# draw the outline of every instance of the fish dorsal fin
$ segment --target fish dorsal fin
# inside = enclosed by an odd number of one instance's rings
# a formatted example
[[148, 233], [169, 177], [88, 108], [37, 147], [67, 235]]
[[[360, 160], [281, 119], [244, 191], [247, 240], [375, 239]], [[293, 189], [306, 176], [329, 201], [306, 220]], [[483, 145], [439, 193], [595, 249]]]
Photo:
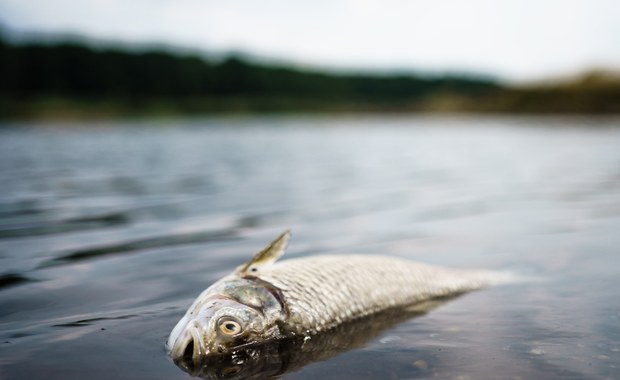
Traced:
[[291, 236], [290, 230], [287, 230], [262, 250], [256, 254], [253, 258], [243, 265], [237, 268], [235, 273], [242, 276], [256, 272], [261, 267], [269, 265], [273, 263], [277, 260], [284, 254]]

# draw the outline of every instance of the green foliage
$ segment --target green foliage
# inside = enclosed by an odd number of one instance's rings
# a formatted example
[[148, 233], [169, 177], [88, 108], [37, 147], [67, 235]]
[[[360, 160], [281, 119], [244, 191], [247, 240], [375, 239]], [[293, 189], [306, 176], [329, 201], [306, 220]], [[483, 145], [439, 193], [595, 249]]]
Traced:
[[620, 113], [620, 78], [608, 73], [593, 72], [576, 81], [561, 83], [553, 86], [503, 87], [491, 80], [462, 76], [447, 76], [439, 77], [404, 75], [337, 74], [255, 63], [236, 57], [216, 62], [197, 56], [173, 54], [162, 50], [140, 51], [114, 48], [98, 49], [82, 44], [69, 42], [52, 44], [40, 43], [12, 44], [0, 39], [0, 117], [99, 117], [135, 115], [192, 114], [220, 112], [309, 111], [390, 111], [541, 113]]
[[282, 67], [260, 65], [232, 57], [218, 64], [193, 56], [179, 56], [161, 51], [136, 52], [115, 49], [95, 50], [86, 46], [73, 43], [50, 45], [32, 43], [19, 46], [5, 44], [1, 46], [0, 67], [3, 77], [0, 87], [0, 94], [20, 98], [58, 97], [133, 99], [191, 98], [216, 96], [221, 97], [290, 97], [296, 99], [321, 99], [327, 101], [345, 100], [388, 101], [399, 101], [417, 99], [430, 93], [441, 91], [469, 92], [495, 88], [495, 84], [489, 81], [456, 77], [435, 79], [410, 76], [393, 76], [331, 75]]

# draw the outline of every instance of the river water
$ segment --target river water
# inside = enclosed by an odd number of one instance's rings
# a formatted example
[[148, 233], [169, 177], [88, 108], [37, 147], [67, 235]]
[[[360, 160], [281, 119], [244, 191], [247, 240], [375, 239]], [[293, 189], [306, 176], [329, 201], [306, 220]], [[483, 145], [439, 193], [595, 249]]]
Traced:
[[620, 379], [620, 119], [396, 116], [248, 116], [199, 119], [52, 123], [3, 123], [0, 136], [0, 377], [10, 379], [186, 379], [190, 377], [167, 357], [163, 343], [174, 325], [200, 291], [247, 259], [288, 227], [294, 232], [287, 257], [348, 253], [384, 254], [455, 268], [484, 268], [517, 273], [523, 281], [470, 293], [425, 314], [382, 329], [347, 351], [278, 370], [287, 379], [527, 378]]

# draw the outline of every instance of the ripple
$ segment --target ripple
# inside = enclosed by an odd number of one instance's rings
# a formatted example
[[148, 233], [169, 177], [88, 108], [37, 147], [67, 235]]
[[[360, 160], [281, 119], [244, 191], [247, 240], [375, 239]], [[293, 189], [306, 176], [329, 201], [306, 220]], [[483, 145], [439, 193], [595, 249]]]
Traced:
[[126, 213], [118, 212], [105, 214], [79, 217], [62, 220], [50, 221], [37, 221], [9, 224], [0, 228], [0, 239], [20, 237], [26, 237], [55, 234], [95, 229], [107, 227], [123, 225], [129, 223], [131, 219]]
[[11, 273], [0, 275], [0, 289], [6, 288], [34, 281], [29, 278], [19, 274]]
[[136, 314], [131, 314], [129, 315], [124, 315], [113, 317], [100, 317], [85, 319], [77, 320], [77, 321], [59, 324], [54, 324], [53, 327], [77, 327], [88, 326], [100, 321], [113, 320], [121, 320], [133, 318], [140, 316]]
[[200, 243], [225, 240], [236, 238], [238, 233], [233, 229], [225, 229], [227, 230], [207, 231], [152, 237], [115, 244], [106, 245], [78, 250], [70, 252], [45, 262], [39, 267], [46, 267], [67, 264], [106, 256], [130, 253], [147, 249], [165, 247], [179, 245]]

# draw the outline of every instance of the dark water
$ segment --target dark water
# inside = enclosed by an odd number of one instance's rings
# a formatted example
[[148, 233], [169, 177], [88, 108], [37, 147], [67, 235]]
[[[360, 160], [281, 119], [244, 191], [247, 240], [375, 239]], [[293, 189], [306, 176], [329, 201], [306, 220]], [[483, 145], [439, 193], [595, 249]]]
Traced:
[[172, 121], [5, 125], [0, 130], [0, 377], [11, 379], [162, 379], [189, 378], [165, 355], [164, 339], [199, 291], [248, 258], [287, 227], [295, 233], [287, 256], [353, 252], [393, 255], [450, 267], [510, 270], [531, 280], [476, 292], [448, 302], [427, 314], [384, 329], [354, 349], [285, 374], [284, 379], [519, 378], [620, 379], [620, 119], [521, 118], [341, 117], [251, 117]]

